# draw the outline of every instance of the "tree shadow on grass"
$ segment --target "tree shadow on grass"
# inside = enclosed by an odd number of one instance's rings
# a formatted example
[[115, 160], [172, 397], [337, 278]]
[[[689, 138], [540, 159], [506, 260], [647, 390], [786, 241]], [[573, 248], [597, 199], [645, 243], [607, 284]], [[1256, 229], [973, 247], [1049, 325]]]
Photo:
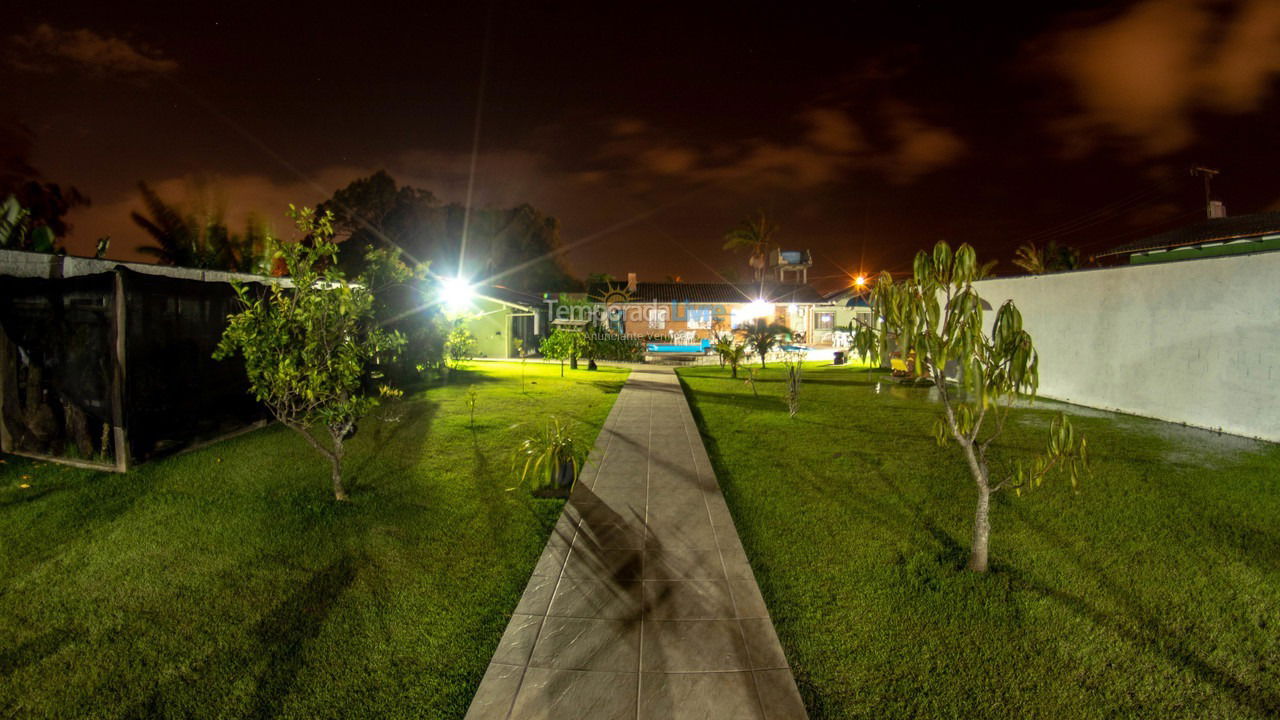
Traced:
[[770, 395], [758, 397], [749, 394], [745, 395], [736, 393], [713, 392], [700, 390], [693, 392], [689, 398], [691, 409], [702, 403], [725, 405], [753, 411], [785, 408], [780, 397]]
[[10, 676], [19, 669], [36, 663], [56, 652], [74, 638], [78, 634], [64, 628], [57, 628], [43, 632], [25, 641], [0, 650], [0, 676]]
[[252, 717], [268, 718], [278, 715], [305, 663], [306, 642], [318, 636], [335, 603], [352, 584], [365, 560], [347, 554], [313, 574], [304, 585], [278, 605], [259, 622], [256, 632], [260, 645], [260, 656], [266, 656], [267, 667], [258, 678], [256, 690], [250, 704]]
[[586, 381], [590, 385], [600, 390], [606, 394], [619, 394], [624, 383], [620, 381], [614, 381], [614, 382], [599, 380]]
[[[45, 481], [36, 489], [23, 491], [31, 496], [18, 495], [12, 502], [0, 503], [0, 523], [18, 523], [28, 538], [39, 538], [39, 542], [28, 545], [22, 560], [23, 566], [30, 567], [58, 553], [63, 545], [74, 542], [115, 521], [130, 511], [152, 491], [160, 474], [152, 467], [126, 475], [103, 471], [72, 481], [58, 481], [52, 485]], [[2, 575], [9, 575], [8, 569]]]
[[399, 409], [403, 413], [396, 421], [389, 421], [379, 417], [366, 418], [361, 424], [362, 431], [366, 434], [356, 462], [348, 462], [344, 468], [344, 481], [349, 492], [355, 493], [372, 486], [370, 475], [377, 476], [411, 461], [413, 456], [404, 452], [405, 444], [415, 440], [418, 446], [428, 442], [435, 416], [439, 408], [439, 403], [422, 401], [403, 403]]
[[[1012, 567], [1000, 566], [995, 569], [1010, 578], [1013, 587], [1049, 598], [1132, 644], [1160, 654], [1172, 663], [1192, 672], [1202, 681], [1221, 689], [1240, 705], [1266, 717], [1274, 717], [1280, 714], [1280, 694], [1247, 684], [1227, 671], [1215, 666], [1200, 655], [1192, 645], [1194, 639], [1165, 625], [1159, 613], [1147, 609], [1137, 597], [1114, 581], [1101, 566], [1078, 553], [1064, 550], [1063, 554], [1069, 561], [1094, 579], [1100, 589], [1123, 609], [1123, 614], [1110, 612], [1099, 608], [1083, 597], [1052, 586]], [[1046, 525], [1032, 520], [1026, 511], [1013, 506], [1008, 509], [1030, 530], [1045, 537], [1058, 548], [1070, 548], [1066, 538]]]

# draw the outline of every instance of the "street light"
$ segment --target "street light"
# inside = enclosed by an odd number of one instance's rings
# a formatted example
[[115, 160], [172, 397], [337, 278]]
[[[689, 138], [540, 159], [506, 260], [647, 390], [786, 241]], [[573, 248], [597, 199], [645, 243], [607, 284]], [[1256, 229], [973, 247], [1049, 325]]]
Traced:
[[464, 279], [460, 277], [450, 277], [442, 280], [440, 298], [447, 310], [454, 312], [463, 311], [469, 306], [475, 295], [475, 289]]
[[856, 288], [861, 289], [865, 288], [867, 284], [867, 279], [864, 275], [858, 274], [854, 280], [854, 284]]

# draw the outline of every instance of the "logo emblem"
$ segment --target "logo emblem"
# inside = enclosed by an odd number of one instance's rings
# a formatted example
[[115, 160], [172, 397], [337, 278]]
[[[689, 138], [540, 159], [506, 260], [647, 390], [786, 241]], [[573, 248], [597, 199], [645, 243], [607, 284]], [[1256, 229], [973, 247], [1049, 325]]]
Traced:
[[611, 282], [602, 290], [592, 294], [589, 299], [595, 302], [608, 306], [616, 304], [624, 304], [631, 301], [631, 294], [625, 286], [614, 286]]

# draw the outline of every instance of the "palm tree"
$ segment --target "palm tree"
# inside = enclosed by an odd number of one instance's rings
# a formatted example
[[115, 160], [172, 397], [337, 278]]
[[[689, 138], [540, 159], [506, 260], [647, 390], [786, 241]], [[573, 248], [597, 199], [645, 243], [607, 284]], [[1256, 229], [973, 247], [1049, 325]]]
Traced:
[[717, 336], [713, 349], [719, 357], [721, 366], [728, 364], [731, 370], [731, 377], [736, 379], [738, 370], [746, 354], [747, 350], [745, 343], [736, 343], [732, 334], [727, 333]]
[[1017, 248], [1013, 263], [1033, 275], [1074, 270], [1079, 267], [1079, 251], [1069, 246], [1060, 246], [1051, 240], [1043, 249], [1039, 249], [1032, 243], [1027, 243]]
[[779, 339], [790, 334], [790, 329], [784, 325], [773, 322], [766, 318], [759, 318], [743, 325], [738, 329], [743, 333], [744, 345], [759, 356], [762, 369], [766, 367], [766, 356], [777, 344]]
[[746, 248], [750, 253], [748, 263], [754, 270], [756, 279], [760, 281], [767, 261], [767, 253], [773, 242], [773, 236], [779, 228], [770, 222], [763, 211], [759, 211], [756, 216], [745, 218], [737, 227], [724, 234], [724, 249], [734, 251]]
[[1032, 243], [1027, 243], [1017, 248], [1013, 262], [1017, 266], [1025, 270], [1030, 274], [1035, 275], [1044, 274], [1046, 271], [1044, 253]]
[[132, 220], [151, 236], [155, 244], [139, 247], [139, 252], [154, 257], [160, 264], [185, 267], [226, 270], [236, 272], [254, 272], [263, 258], [270, 236], [261, 223], [251, 217], [244, 235], [232, 234], [223, 222], [220, 213], [213, 213], [203, 220], [195, 213], [185, 214], [159, 197], [157, 193], [144, 182], [139, 182], [139, 189], [150, 218], [136, 212], [131, 213]]

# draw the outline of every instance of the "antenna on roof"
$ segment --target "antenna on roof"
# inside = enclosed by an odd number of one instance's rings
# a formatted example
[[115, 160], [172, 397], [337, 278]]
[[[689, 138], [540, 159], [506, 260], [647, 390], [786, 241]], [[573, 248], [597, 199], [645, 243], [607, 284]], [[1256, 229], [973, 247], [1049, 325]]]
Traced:
[[1213, 177], [1221, 173], [1219, 170], [1197, 165], [1190, 168], [1190, 174], [1193, 176], [1199, 176], [1203, 178], [1205, 197], [1205, 202], [1206, 216], [1209, 218], [1218, 218], [1225, 217], [1225, 208], [1221, 202], [1216, 202], [1211, 199], [1210, 184]]

